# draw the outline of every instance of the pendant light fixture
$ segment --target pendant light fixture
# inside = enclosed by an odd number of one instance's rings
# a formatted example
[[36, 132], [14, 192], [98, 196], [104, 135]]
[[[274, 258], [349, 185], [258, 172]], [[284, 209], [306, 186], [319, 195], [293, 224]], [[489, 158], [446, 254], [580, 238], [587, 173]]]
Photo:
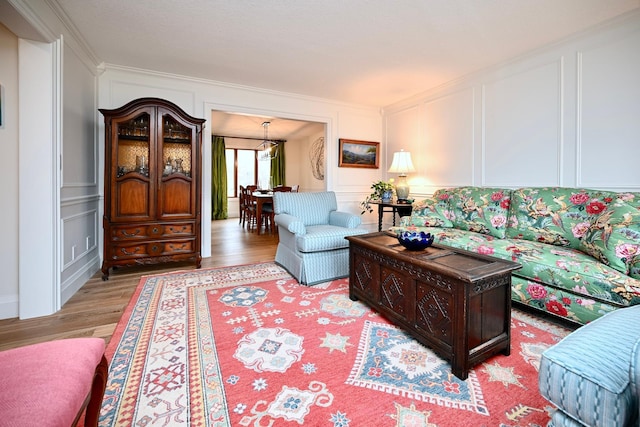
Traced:
[[258, 153], [258, 160], [270, 160], [277, 157], [277, 148], [276, 150], [278, 144], [274, 141], [269, 139], [268, 134], [268, 130], [270, 123], [269, 121], [264, 121], [262, 125], [264, 129], [264, 137], [262, 143], [257, 147]]

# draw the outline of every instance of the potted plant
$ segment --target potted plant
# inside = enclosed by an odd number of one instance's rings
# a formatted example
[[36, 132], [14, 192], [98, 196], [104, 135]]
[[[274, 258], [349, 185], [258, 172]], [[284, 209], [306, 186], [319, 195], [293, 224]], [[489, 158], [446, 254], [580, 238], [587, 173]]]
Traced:
[[373, 209], [370, 204], [371, 202], [376, 201], [389, 201], [393, 198], [394, 187], [392, 183], [393, 179], [388, 182], [384, 181], [377, 181], [371, 185], [372, 193], [366, 197], [364, 201], [360, 205], [363, 209], [361, 213], [362, 215], [366, 212], [372, 213]]

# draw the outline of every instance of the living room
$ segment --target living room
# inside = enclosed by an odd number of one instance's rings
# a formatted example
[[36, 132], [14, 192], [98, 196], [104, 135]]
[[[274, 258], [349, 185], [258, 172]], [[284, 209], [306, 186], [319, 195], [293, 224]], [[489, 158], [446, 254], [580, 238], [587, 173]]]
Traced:
[[[7, 200], [16, 199], [16, 209], [7, 213], [12, 235], [7, 237], [6, 280], [0, 291], [0, 318], [43, 316], [56, 311], [99, 269], [101, 246], [101, 211], [103, 134], [97, 107], [117, 107], [134, 98], [148, 95], [170, 98], [197, 117], [209, 117], [212, 110], [314, 121], [326, 124], [326, 189], [336, 191], [342, 207], [356, 213], [372, 182], [393, 177], [386, 172], [394, 151], [411, 151], [417, 172], [409, 177], [412, 193], [417, 199], [445, 186], [470, 184], [490, 186], [553, 185], [593, 187], [620, 190], [638, 190], [638, 177], [632, 162], [637, 153], [637, 74], [638, 2], [620, 2], [606, 7], [613, 18], [503, 61], [386, 104], [375, 106], [342, 102], [208, 80], [106, 63], [91, 67], [92, 56], [86, 53], [82, 43], [51, 15], [50, 6], [15, 2], [6, 15], [22, 24], [14, 27], [24, 38], [17, 37], [10, 30], [6, 32], [9, 75], [3, 77], [5, 117], [2, 135], [12, 153], [3, 174], [16, 186], [7, 188]], [[381, 142], [381, 165], [379, 169], [338, 168], [338, 138]], [[210, 256], [210, 235], [206, 221], [202, 230], [203, 256]], [[32, 7], [43, 18], [39, 27], [16, 12], [27, 14]], [[19, 103], [15, 89], [18, 80], [39, 82], [21, 91]], [[204, 143], [204, 183], [209, 182], [207, 171], [210, 147]], [[605, 145], [608, 153], [623, 152], [615, 161], [601, 162]], [[18, 137], [18, 121], [26, 115], [11, 115], [11, 111], [30, 111]], [[54, 164], [64, 151], [62, 177], [56, 177]], [[64, 110], [63, 127], [51, 119]], [[210, 218], [210, 207], [204, 202], [202, 216]], [[364, 222], [373, 228], [376, 219], [365, 215]], [[52, 82], [50, 69], [55, 65], [60, 71]], [[64, 87], [64, 97], [56, 96], [55, 87]], [[50, 125], [39, 127], [28, 126], [33, 120]], [[38, 259], [40, 269], [31, 269], [31, 259]], [[210, 189], [204, 187], [203, 200], [210, 199]], [[16, 75], [18, 51], [23, 59]], [[46, 95], [57, 109], [41, 101]], [[41, 221], [42, 216], [57, 218], [53, 222]], [[55, 150], [41, 150], [44, 141]], [[395, 83], [397, 93], [407, 89]], [[53, 182], [55, 192], [50, 186], [36, 184]], [[63, 41], [54, 34], [67, 34]], [[64, 135], [51, 131], [64, 128]]]
[[[116, 108], [136, 98], [154, 96], [172, 100], [193, 116], [208, 119], [214, 111], [317, 122], [325, 125], [325, 189], [336, 192], [340, 209], [357, 214], [372, 182], [396, 177], [388, 171], [394, 151], [410, 151], [417, 171], [409, 176], [412, 197], [419, 200], [444, 187], [468, 185], [513, 188], [528, 186], [585, 187], [616, 191], [640, 191], [636, 160], [639, 156], [640, 112], [640, 6], [637, 1], [591, 2], [574, 1], [554, 15], [554, 3], [521, 2], [515, 17], [536, 10], [538, 20], [527, 21], [535, 31], [515, 20], [525, 34], [578, 22], [583, 26], [486, 63], [432, 85], [409, 86], [412, 77], [364, 76], [350, 87], [330, 88], [324, 76], [318, 92], [308, 93], [274, 85], [238, 83], [200, 75], [199, 66], [186, 73], [163, 70], [161, 58], [155, 67], [116, 61], [102, 62], [64, 11], [73, 1], [1, 1], [0, 9], [0, 56], [1, 114], [0, 141], [5, 148], [4, 187], [5, 249], [2, 263], [5, 279], [0, 287], [0, 319], [16, 320], [43, 317], [59, 311], [100, 269], [102, 244], [104, 129], [98, 108]], [[380, 168], [374, 169], [339, 167], [338, 140], [342, 138], [380, 142]], [[216, 251], [210, 222], [203, 221], [202, 254], [204, 258], [236, 260]], [[211, 200], [210, 175], [211, 145], [204, 143], [203, 200]], [[473, 46], [477, 57], [495, 58], [492, 44]], [[377, 58], [375, 46], [385, 41], [376, 37], [364, 51], [381, 63], [389, 58]], [[364, 226], [375, 230], [376, 215], [363, 215]], [[204, 202], [201, 217], [211, 218], [211, 204]], [[381, 93], [376, 99], [372, 88], [379, 84]], [[321, 74], [332, 66], [326, 59]], [[370, 94], [356, 100], [356, 92]], [[466, 11], [462, 2], [455, 5]]]

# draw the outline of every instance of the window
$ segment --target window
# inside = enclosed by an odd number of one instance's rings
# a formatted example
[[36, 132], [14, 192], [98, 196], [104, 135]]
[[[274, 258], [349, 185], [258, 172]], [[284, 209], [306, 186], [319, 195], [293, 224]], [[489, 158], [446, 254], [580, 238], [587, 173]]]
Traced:
[[270, 173], [271, 161], [257, 161], [257, 150], [251, 149], [237, 149], [227, 148], [225, 151], [227, 171], [227, 179], [228, 185], [227, 194], [229, 198], [238, 197], [238, 192], [239, 186], [256, 185], [263, 187], [268, 185], [270, 181]]

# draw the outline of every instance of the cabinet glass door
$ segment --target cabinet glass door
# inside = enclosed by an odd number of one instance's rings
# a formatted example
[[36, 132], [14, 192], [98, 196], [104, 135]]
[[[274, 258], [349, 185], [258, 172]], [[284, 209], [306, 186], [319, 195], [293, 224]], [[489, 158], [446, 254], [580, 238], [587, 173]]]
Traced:
[[192, 179], [193, 165], [193, 141], [195, 137], [193, 125], [186, 125], [169, 112], [164, 111], [161, 116], [162, 176], [160, 182], [161, 187], [159, 208], [161, 209], [160, 216], [166, 219], [193, 215], [195, 210], [195, 185]]
[[192, 129], [183, 125], [177, 121], [170, 114], [164, 114], [162, 119], [163, 127], [162, 133], [163, 137], [162, 151], [164, 163], [163, 170], [163, 176], [167, 176], [173, 174], [181, 174], [187, 176], [191, 176]]
[[149, 177], [150, 130], [150, 117], [148, 113], [143, 113], [129, 120], [117, 123], [118, 148], [117, 151], [117, 178], [129, 173], [135, 173]]
[[115, 221], [152, 218], [152, 204], [150, 200], [153, 185], [150, 179], [152, 144], [153, 140], [152, 113], [147, 111], [136, 113], [123, 119], [114, 121], [114, 127], [116, 146], [112, 153], [113, 157], [115, 195], [112, 206], [112, 214]]

